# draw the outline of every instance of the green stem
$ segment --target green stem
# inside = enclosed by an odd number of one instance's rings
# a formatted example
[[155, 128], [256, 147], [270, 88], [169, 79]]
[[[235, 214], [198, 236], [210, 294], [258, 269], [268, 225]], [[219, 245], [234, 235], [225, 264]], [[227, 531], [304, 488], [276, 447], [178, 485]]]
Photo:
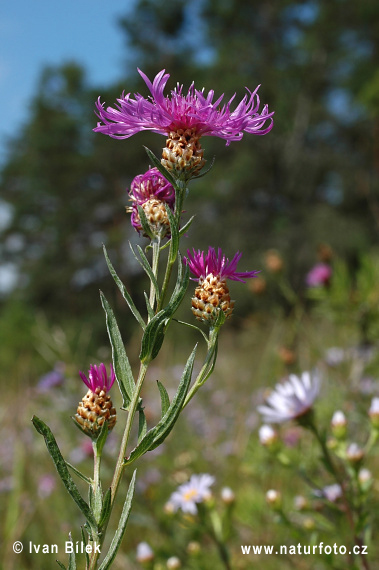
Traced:
[[98, 453], [97, 445], [96, 440], [92, 442], [94, 454], [94, 474], [93, 483], [92, 485], [94, 493], [96, 494], [100, 486], [100, 470], [101, 458], [101, 454]]
[[[128, 416], [124, 432], [116, 465], [111, 485], [111, 505], [108, 518], [103, 527], [100, 540], [100, 544], [102, 545], [106, 532], [107, 525], [111, 515], [119, 485], [125, 468], [124, 461], [133, 423], [139, 400], [141, 388], [147, 372], [148, 365], [141, 363], [139, 374], [137, 381], [135, 392], [128, 411]], [[99, 553], [93, 552], [90, 561], [89, 570], [95, 570], [99, 556]]]
[[[160, 247], [161, 239], [158, 235], [158, 237], [152, 241], [153, 254], [152, 259], [152, 270], [155, 277], [157, 279], [158, 271], [158, 266], [160, 254]], [[156, 295], [155, 289], [152, 282], [150, 285], [150, 294], [149, 301], [152, 308], [154, 311], [154, 307]]]
[[312, 419], [306, 424], [315, 436], [321, 448], [325, 461], [326, 466], [341, 488], [342, 498], [344, 505], [347, 518], [352, 531], [355, 544], [359, 547], [360, 555], [363, 567], [366, 570], [370, 570], [370, 568], [367, 559], [363, 553], [363, 541], [356, 531], [356, 526], [352, 509], [348, 499], [342, 477], [335, 466], [328, 449], [324, 438], [322, 437]]
[[[159, 302], [157, 305], [157, 312], [162, 308], [169, 283], [170, 281], [172, 270], [176, 260], [176, 257], [172, 259], [172, 251], [173, 245], [171, 240], [169, 251], [167, 264]], [[185, 196], [186, 187], [179, 184], [175, 189], [175, 195], [176, 193], [174, 216], [178, 229], [179, 228], [184, 198]]]
[[211, 328], [209, 333], [208, 348], [207, 354], [203, 365], [193, 385], [189, 391], [184, 402], [182, 410], [184, 409], [189, 402], [205, 381], [209, 376], [213, 369], [214, 360], [217, 353], [217, 348], [219, 328]]

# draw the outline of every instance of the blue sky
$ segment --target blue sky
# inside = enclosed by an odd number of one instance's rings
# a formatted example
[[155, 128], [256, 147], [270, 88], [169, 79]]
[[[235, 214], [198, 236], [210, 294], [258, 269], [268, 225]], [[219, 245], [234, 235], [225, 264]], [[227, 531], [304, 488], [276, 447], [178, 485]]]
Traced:
[[0, 4], [0, 103], [2, 111], [2, 118], [0, 124], [0, 163], [3, 159], [7, 135], [12, 135], [27, 118], [28, 103], [35, 93], [36, 87], [41, 70], [46, 65], [58, 65], [68, 60], [74, 60], [82, 64], [87, 71], [89, 82], [99, 84], [107, 84], [120, 77], [125, 56], [125, 48], [123, 35], [117, 24], [118, 17], [123, 16], [132, 9], [136, 0], [64, 0], [59, 2], [55, 0], [3, 0]]

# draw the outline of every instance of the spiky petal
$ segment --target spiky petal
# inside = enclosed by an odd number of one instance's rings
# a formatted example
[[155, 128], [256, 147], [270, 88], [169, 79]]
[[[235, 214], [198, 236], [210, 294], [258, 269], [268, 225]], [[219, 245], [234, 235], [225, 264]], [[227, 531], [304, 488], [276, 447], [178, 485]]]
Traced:
[[178, 84], [177, 88], [171, 91], [170, 96], [163, 96], [164, 89], [170, 76], [163, 70], [158, 73], [152, 83], [142, 71], [138, 70], [150, 91], [151, 95], [148, 99], [137, 93], [132, 97], [130, 93], [122, 95], [117, 101], [115, 108], [109, 107], [105, 109], [99, 98], [96, 104], [97, 112], [100, 121], [94, 131], [103, 133], [112, 137], [121, 139], [128, 138], [141, 131], [148, 130], [164, 135], [168, 135], [174, 131], [192, 129], [199, 136], [214, 136], [224, 139], [228, 145], [233, 141], [237, 141], [242, 139], [244, 132], [263, 136], [273, 128], [273, 112], [269, 112], [266, 104], [259, 113], [260, 100], [258, 94], [259, 85], [253, 92], [249, 91], [232, 111], [231, 106], [235, 95], [225, 104], [221, 106], [223, 95], [214, 101], [214, 90], [207, 92], [196, 90], [193, 83], [186, 94], [183, 93], [183, 86]]
[[115, 380], [115, 374], [111, 363], [110, 369], [110, 373], [109, 377], [105, 366], [102, 362], [100, 365], [91, 365], [88, 374], [88, 379], [83, 372], [79, 371], [79, 374], [82, 380], [91, 391], [95, 393], [97, 388], [105, 392], [110, 390]]
[[199, 279], [204, 279], [211, 274], [222, 280], [228, 279], [245, 283], [245, 279], [249, 278], [253, 278], [257, 276], [260, 271], [238, 272], [236, 271], [238, 263], [243, 253], [237, 252], [230, 262], [224, 255], [220, 247], [217, 252], [213, 247], [209, 247], [207, 254], [203, 251], [196, 251], [193, 249], [192, 255], [188, 249], [187, 252], [188, 257], [183, 258], [189, 267], [191, 272]]

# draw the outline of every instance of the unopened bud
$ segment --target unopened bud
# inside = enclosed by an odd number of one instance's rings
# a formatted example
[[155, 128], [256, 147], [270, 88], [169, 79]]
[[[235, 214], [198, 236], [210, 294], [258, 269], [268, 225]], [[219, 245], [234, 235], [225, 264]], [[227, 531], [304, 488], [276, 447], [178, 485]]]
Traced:
[[363, 449], [359, 447], [357, 443], [351, 443], [348, 447], [346, 451], [346, 456], [348, 460], [351, 464], [356, 464], [360, 462], [363, 458], [364, 457], [364, 453]]
[[379, 428], [379, 398], [375, 396], [372, 400], [370, 408], [368, 412], [371, 420], [372, 425], [376, 428]]
[[304, 496], [298, 495], [294, 497], [294, 505], [295, 509], [301, 511], [306, 510], [308, 506], [308, 502], [306, 498]]
[[199, 542], [195, 541], [190, 541], [187, 546], [187, 550], [188, 554], [192, 556], [196, 556], [200, 553], [201, 549], [201, 546]]
[[315, 527], [315, 522], [313, 518], [309, 517], [308, 517], [303, 520], [303, 528], [307, 530], [313, 530]]
[[154, 558], [154, 553], [149, 544], [145, 542], [142, 542], [137, 545], [136, 558], [137, 561], [142, 564], [145, 563], [152, 561]]
[[228, 487], [224, 487], [221, 491], [221, 498], [223, 502], [227, 505], [232, 505], [235, 501], [235, 494], [232, 489]]
[[266, 500], [269, 505], [274, 508], [280, 508], [282, 500], [281, 494], [278, 490], [271, 489], [267, 491], [266, 496]]
[[169, 570], [176, 570], [181, 568], [181, 561], [175, 556], [173, 556], [168, 559], [166, 564], [168, 569]]
[[278, 439], [278, 435], [276, 431], [272, 426], [268, 425], [262, 425], [259, 430], [259, 439], [261, 444], [266, 447], [270, 449], [271, 448], [277, 443]]
[[345, 416], [342, 411], [336, 411], [333, 415], [331, 422], [331, 426], [333, 435], [338, 439], [344, 439], [346, 436], [347, 421]]
[[268, 250], [265, 255], [265, 263], [268, 270], [273, 273], [280, 273], [284, 267], [284, 263], [282, 258], [280, 255], [277, 251], [272, 249], [273, 250]]
[[358, 473], [358, 481], [362, 490], [363, 491], [367, 491], [371, 486], [373, 481], [372, 474], [367, 468], [361, 468]]

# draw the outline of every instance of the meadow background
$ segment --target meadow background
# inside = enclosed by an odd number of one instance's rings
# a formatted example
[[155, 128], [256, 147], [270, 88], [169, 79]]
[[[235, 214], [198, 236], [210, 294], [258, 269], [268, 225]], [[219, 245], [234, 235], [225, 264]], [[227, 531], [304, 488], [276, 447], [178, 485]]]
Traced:
[[[132, 364], [138, 362], [139, 340], [134, 324], [109, 275], [100, 245], [104, 242], [118, 274], [142, 306], [144, 278], [131, 256], [128, 242], [143, 244], [125, 215], [130, 181], [148, 166], [143, 144], [159, 155], [164, 138], [142, 133], [122, 142], [91, 132], [96, 123], [93, 104], [99, 95], [111, 106], [122, 91], [148, 93], [135, 68], [139, 67], [151, 78], [164, 67], [170, 74], [169, 89], [179, 83], [195, 85], [240, 100], [246, 86], [252, 90], [260, 83], [260, 100], [276, 112], [274, 130], [265, 137], [248, 137], [226, 148], [221, 139], [203, 138], [206, 160], [217, 159], [208, 177], [191, 182], [186, 215], [196, 215], [185, 247], [221, 246], [229, 257], [243, 250], [241, 270], [261, 269], [261, 276], [246, 286], [232, 283], [231, 294], [237, 301], [233, 317], [222, 329], [218, 362], [214, 374], [187, 409], [163, 447], [139, 461], [139, 479], [129, 529], [115, 568], [138, 569], [134, 549], [141, 540], [149, 541], [162, 565], [169, 556], [179, 556], [185, 569], [221, 568], [214, 547], [193, 522], [166, 514], [164, 507], [174, 489], [196, 472], [215, 475], [214, 494], [223, 509], [219, 494], [226, 485], [234, 490], [236, 497], [229, 543], [235, 568], [346, 568], [346, 561], [339, 557], [242, 557], [240, 544], [310, 544], [318, 535], [328, 544], [349, 544], [349, 532], [338, 512], [295, 512], [293, 496], [311, 494], [304, 481], [276, 462], [258, 442], [260, 419], [255, 409], [274, 384], [289, 373], [318, 368], [323, 376], [322, 392], [316, 406], [317, 416], [326, 428], [335, 410], [344, 410], [351, 439], [363, 444], [370, 429], [367, 413], [372, 397], [379, 396], [379, 247], [379, 72], [379, 5], [373, 1], [330, 0], [261, 2], [242, 0], [175, 1], [139, 0], [119, 19], [117, 32], [125, 43], [117, 79], [109, 84], [90, 82], [84, 67], [74, 60], [41, 69], [40, 80], [30, 100], [24, 125], [8, 138], [0, 179], [1, 217], [0, 270], [3, 274], [0, 304], [1, 435], [0, 448], [0, 567], [7, 570], [28, 568], [42, 570], [54, 567], [55, 555], [12, 554], [13, 541], [63, 544], [70, 531], [77, 534], [82, 520], [63, 489], [40, 436], [33, 431], [30, 420], [34, 412], [51, 426], [66, 457], [84, 471], [92, 467], [87, 444], [70, 419], [84, 393], [77, 370], [86, 371], [91, 363], [110, 360], [110, 350], [98, 292], [101, 288], [115, 310]], [[196, 336], [178, 326], [169, 332], [167, 343], [152, 367], [143, 392], [148, 420], [159, 416], [159, 400], [154, 380], [162, 378], [173, 391]], [[313, 441], [293, 425], [285, 425], [280, 433], [293, 460], [318, 477], [320, 469]], [[369, 550], [373, 569], [379, 558], [375, 528], [378, 516], [377, 449], [366, 464], [374, 475], [371, 503], [374, 532]], [[280, 489], [293, 526], [285, 525], [266, 505], [265, 494], [271, 488]], [[317, 262], [327, 263], [334, 271], [329, 282], [316, 288], [307, 288], [306, 275]], [[121, 434], [116, 425], [107, 445], [104, 469], [111, 476], [115, 451]], [[196, 556], [187, 549], [192, 540], [202, 545]], [[189, 320], [190, 296], [180, 311]], [[12, 289], [3, 285], [11, 273]]]

